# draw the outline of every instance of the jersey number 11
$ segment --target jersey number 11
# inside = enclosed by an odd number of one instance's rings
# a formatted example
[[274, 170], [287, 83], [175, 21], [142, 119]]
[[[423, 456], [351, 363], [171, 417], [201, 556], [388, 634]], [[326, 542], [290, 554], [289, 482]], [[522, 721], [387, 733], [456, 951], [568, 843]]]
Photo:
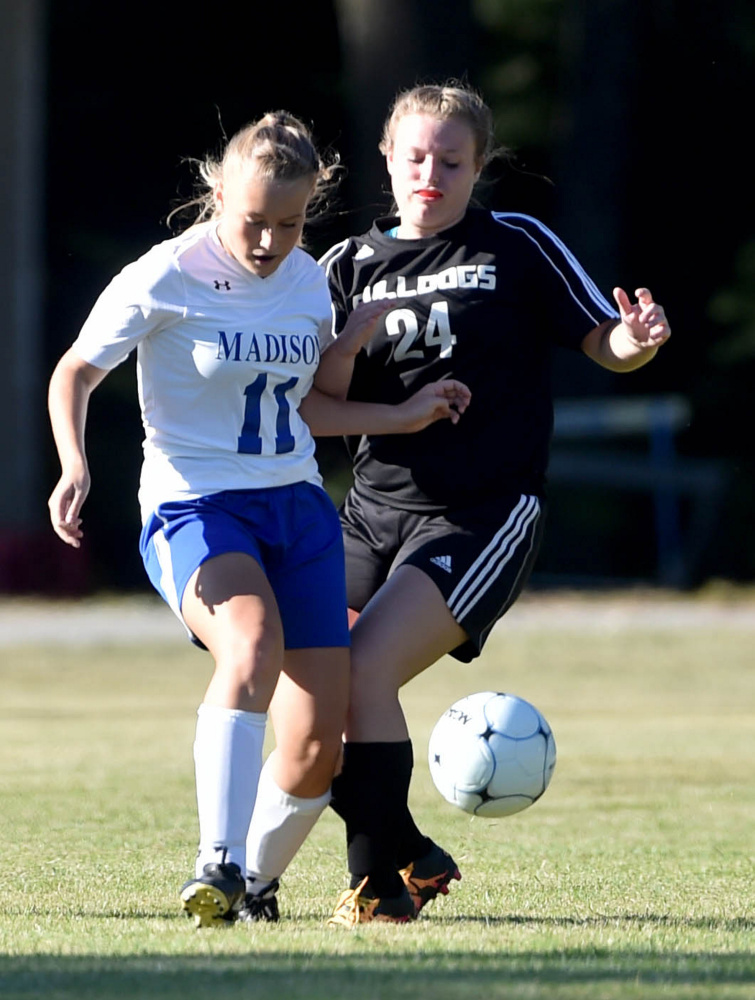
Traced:
[[297, 384], [299, 377], [293, 377], [284, 382], [277, 384], [272, 391], [265, 396], [268, 377], [266, 373], [262, 373], [244, 389], [245, 402], [244, 421], [238, 441], [238, 453], [261, 455], [263, 450], [263, 440], [260, 433], [263, 395], [268, 402], [272, 396], [277, 412], [275, 423], [275, 454], [285, 454], [294, 450], [295, 443], [290, 424], [290, 404], [286, 396], [287, 392]]

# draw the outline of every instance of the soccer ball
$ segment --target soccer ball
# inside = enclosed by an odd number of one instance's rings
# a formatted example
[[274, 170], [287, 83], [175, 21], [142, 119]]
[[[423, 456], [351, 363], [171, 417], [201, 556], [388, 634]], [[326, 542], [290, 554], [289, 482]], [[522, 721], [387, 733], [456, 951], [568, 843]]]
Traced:
[[540, 712], [526, 700], [510, 694], [487, 691], [472, 694], [454, 703], [437, 722], [429, 739], [429, 767], [435, 787], [447, 801], [469, 813], [483, 817], [503, 817], [524, 810], [540, 798], [550, 782], [556, 762], [556, 745], [550, 726]]

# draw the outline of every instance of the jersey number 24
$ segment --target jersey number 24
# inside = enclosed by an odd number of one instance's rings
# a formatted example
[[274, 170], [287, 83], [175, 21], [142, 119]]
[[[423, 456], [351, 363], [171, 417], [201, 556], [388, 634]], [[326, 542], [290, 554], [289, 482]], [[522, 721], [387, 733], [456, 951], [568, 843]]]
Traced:
[[399, 362], [410, 359], [420, 359], [425, 357], [424, 351], [416, 346], [421, 340], [427, 348], [439, 348], [441, 359], [451, 356], [456, 339], [451, 330], [447, 302], [436, 302], [431, 304], [424, 336], [420, 330], [418, 318], [414, 311], [405, 307], [392, 310], [386, 314], [385, 323], [386, 332], [389, 337], [399, 337], [393, 356], [394, 361]]

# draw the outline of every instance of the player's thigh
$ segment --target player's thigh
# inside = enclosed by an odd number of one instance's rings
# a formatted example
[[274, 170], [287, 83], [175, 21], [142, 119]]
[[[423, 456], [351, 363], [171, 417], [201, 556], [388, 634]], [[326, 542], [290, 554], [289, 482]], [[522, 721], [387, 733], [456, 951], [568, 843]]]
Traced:
[[209, 649], [219, 666], [228, 665], [262, 679], [263, 674], [271, 696], [283, 659], [283, 632], [275, 595], [261, 566], [251, 555], [239, 552], [228, 552], [206, 560], [195, 571], [184, 591], [181, 609], [183, 619], [196, 637]]
[[466, 634], [453, 617], [439, 588], [422, 570], [410, 565], [401, 565], [387, 580], [365, 607], [352, 629], [352, 699], [357, 699], [368, 705], [371, 697], [397, 690], [404, 684], [450, 651], [466, 641]]
[[424, 518], [410, 534], [396, 557], [397, 565], [410, 565], [420, 570], [436, 584], [451, 614], [465, 634], [466, 640], [448, 652], [461, 662], [468, 662], [479, 655], [491, 630], [516, 600], [527, 580], [537, 557], [543, 530], [542, 502], [536, 495], [514, 494], [509, 496], [500, 496], [472, 507]]
[[[247, 637], [253, 633], [248, 624], [253, 617], [266, 635], [281, 632], [271, 586], [261, 568], [264, 564], [261, 543], [279, 523], [270, 517], [270, 497], [274, 490], [227, 491], [187, 500], [161, 504], [145, 525], [140, 538], [140, 549], [151, 583], [183, 622], [195, 642], [209, 647], [203, 636], [211, 640], [216, 654], [220, 643], [232, 644], [235, 636], [234, 625], [238, 625]], [[192, 620], [187, 621], [184, 608]]]

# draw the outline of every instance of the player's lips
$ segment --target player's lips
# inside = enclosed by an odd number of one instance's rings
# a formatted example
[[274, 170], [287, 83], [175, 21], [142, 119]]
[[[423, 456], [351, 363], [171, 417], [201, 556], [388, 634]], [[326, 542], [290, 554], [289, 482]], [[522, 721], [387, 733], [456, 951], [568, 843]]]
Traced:
[[415, 191], [416, 195], [424, 200], [431, 201], [437, 200], [443, 197], [442, 192], [433, 188], [423, 188]]

